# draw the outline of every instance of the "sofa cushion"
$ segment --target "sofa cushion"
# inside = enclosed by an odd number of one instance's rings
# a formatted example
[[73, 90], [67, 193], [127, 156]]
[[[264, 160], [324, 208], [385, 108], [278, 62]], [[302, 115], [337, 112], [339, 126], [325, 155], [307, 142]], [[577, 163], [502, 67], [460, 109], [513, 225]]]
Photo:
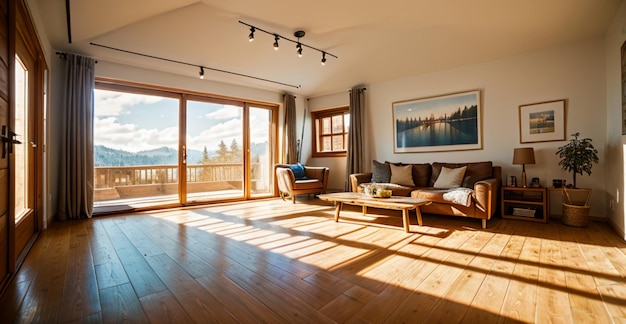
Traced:
[[375, 183], [390, 183], [391, 177], [391, 171], [390, 167], [388, 163], [382, 163], [375, 160], [373, 160], [373, 168], [372, 177], [371, 181]]
[[433, 187], [438, 188], [442, 188], [447, 189], [460, 187], [463, 183], [464, 176], [467, 168], [466, 166], [452, 169], [446, 167], [442, 167], [439, 175], [433, 186]]
[[413, 187], [414, 186], [412, 171], [413, 169], [411, 165], [399, 165], [389, 164], [391, 171], [391, 177], [390, 182], [396, 184]]
[[296, 190], [314, 189], [318, 188], [322, 188], [322, 184], [320, 180], [316, 179], [306, 179], [302, 180], [296, 180], [294, 184], [293, 185], [293, 189]]
[[465, 187], [472, 188], [476, 182], [483, 180], [488, 179], [493, 177], [493, 171], [492, 162], [479, 162], [475, 163], [468, 163], [464, 181], [462, 186]]
[[426, 187], [430, 186], [430, 180], [431, 176], [432, 168], [430, 163], [419, 163], [411, 164], [388, 162], [384, 162], [391, 164], [399, 166], [404, 166], [408, 165], [412, 166], [413, 183], [415, 187]]
[[293, 173], [296, 180], [303, 180], [307, 179], [304, 166], [300, 163], [296, 163], [298, 164], [293, 164], [289, 166]]
[[428, 163], [424, 163], [422, 164], [412, 164], [413, 170], [413, 180], [416, 187], [428, 187], [431, 176], [432, 170], [432, 166]]
[[432, 164], [432, 172], [429, 184], [429, 186], [433, 186], [438, 177], [442, 167], [444, 166], [448, 168], [457, 168], [467, 166], [467, 167], [463, 181], [462, 186], [468, 188], [473, 188], [476, 182], [487, 179], [493, 177], [492, 170], [492, 162], [483, 162], [461, 163], [444, 163], [436, 162]]
[[411, 198], [417, 198], [426, 199], [434, 203], [459, 204], [467, 207], [471, 206], [474, 194], [473, 190], [466, 188], [437, 189], [427, 188], [421, 188], [411, 192]]

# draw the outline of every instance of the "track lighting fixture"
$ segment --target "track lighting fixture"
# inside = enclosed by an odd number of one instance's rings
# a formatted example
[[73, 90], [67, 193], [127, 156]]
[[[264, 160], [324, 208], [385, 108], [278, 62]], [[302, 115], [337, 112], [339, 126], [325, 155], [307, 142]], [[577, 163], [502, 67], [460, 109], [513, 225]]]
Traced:
[[279, 49], [279, 43], [278, 45], [279, 37], [278, 35], [275, 35], [275, 41], [273, 45], [274, 46], [274, 50], [278, 51], [277, 50]]
[[200, 68], [200, 70], [199, 75], [200, 79], [204, 79], [204, 69], [201, 65]]
[[307, 47], [308, 48], [322, 53], [322, 59], [321, 61], [322, 65], [325, 65], [326, 59], [326, 54], [338, 59], [338, 57], [332, 54], [322, 50], [305, 44], [300, 42], [300, 38], [304, 37], [305, 32], [301, 30], [294, 32], [294, 36], [297, 40], [290, 39], [282, 36], [278, 34], [264, 30], [255, 26], [249, 24], [242, 21], [238, 22], [249, 27], [250, 27], [249, 39], [251, 42], [254, 38], [254, 31], [260, 31], [269, 35], [274, 35], [274, 41], [273, 46], [275, 50], [279, 50], [279, 40], [282, 39], [296, 44], [297, 54], [300, 57], [302, 57], [303, 47]]
[[249, 40], [251, 43], [254, 39], [254, 37], [255, 27], [251, 27], [250, 29]]

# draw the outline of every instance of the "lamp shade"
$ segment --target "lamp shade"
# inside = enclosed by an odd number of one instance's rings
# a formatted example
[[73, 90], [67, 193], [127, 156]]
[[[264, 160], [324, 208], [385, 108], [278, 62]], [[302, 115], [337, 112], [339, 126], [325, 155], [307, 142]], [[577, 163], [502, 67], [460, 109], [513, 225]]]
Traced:
[[514, 151], [513, 160], [512, 164], [535, 164], [534, 149], [532, 148], [515, 148]]

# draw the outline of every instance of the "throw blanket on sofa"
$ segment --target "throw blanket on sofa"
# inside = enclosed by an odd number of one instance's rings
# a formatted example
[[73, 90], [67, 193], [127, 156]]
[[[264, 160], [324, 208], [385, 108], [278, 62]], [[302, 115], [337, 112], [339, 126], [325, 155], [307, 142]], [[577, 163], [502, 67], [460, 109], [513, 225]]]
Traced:
[[447, 190], [443, 195], [443, 199], [451, 202], [457, 204], [463, 205], [468, 208], [471, 204], [471, 198], [474, 190], [468, 188], [464, 188], [455, 188]]

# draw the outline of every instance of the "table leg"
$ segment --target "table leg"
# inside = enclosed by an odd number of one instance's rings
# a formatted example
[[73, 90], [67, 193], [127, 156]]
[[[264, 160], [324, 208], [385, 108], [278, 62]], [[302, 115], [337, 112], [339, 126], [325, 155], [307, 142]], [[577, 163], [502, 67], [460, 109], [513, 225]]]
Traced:
[[417, 208], [415, 209], [417, 217], [419, 227], [420, 226], [422, 226], [422, 215], [419, 207], [415, 207]]
[[363, 205], [362, 208], [362, 214], [365, 215], [367, 214], [367, 206]]
[[335, 222], [338, 222], [339, 218], [339, 214], [341, 210], [342, 206], [343, 203], [341, 202], [337, 202], [336, 204], [335, 219], [334, 217]]
[[404, 209], [402, 210], [403, 216], [403, 223], [405, 231], [405, 232], [409, 233], [410, 231], [409, 215], [409, 211], [408, 209]]

